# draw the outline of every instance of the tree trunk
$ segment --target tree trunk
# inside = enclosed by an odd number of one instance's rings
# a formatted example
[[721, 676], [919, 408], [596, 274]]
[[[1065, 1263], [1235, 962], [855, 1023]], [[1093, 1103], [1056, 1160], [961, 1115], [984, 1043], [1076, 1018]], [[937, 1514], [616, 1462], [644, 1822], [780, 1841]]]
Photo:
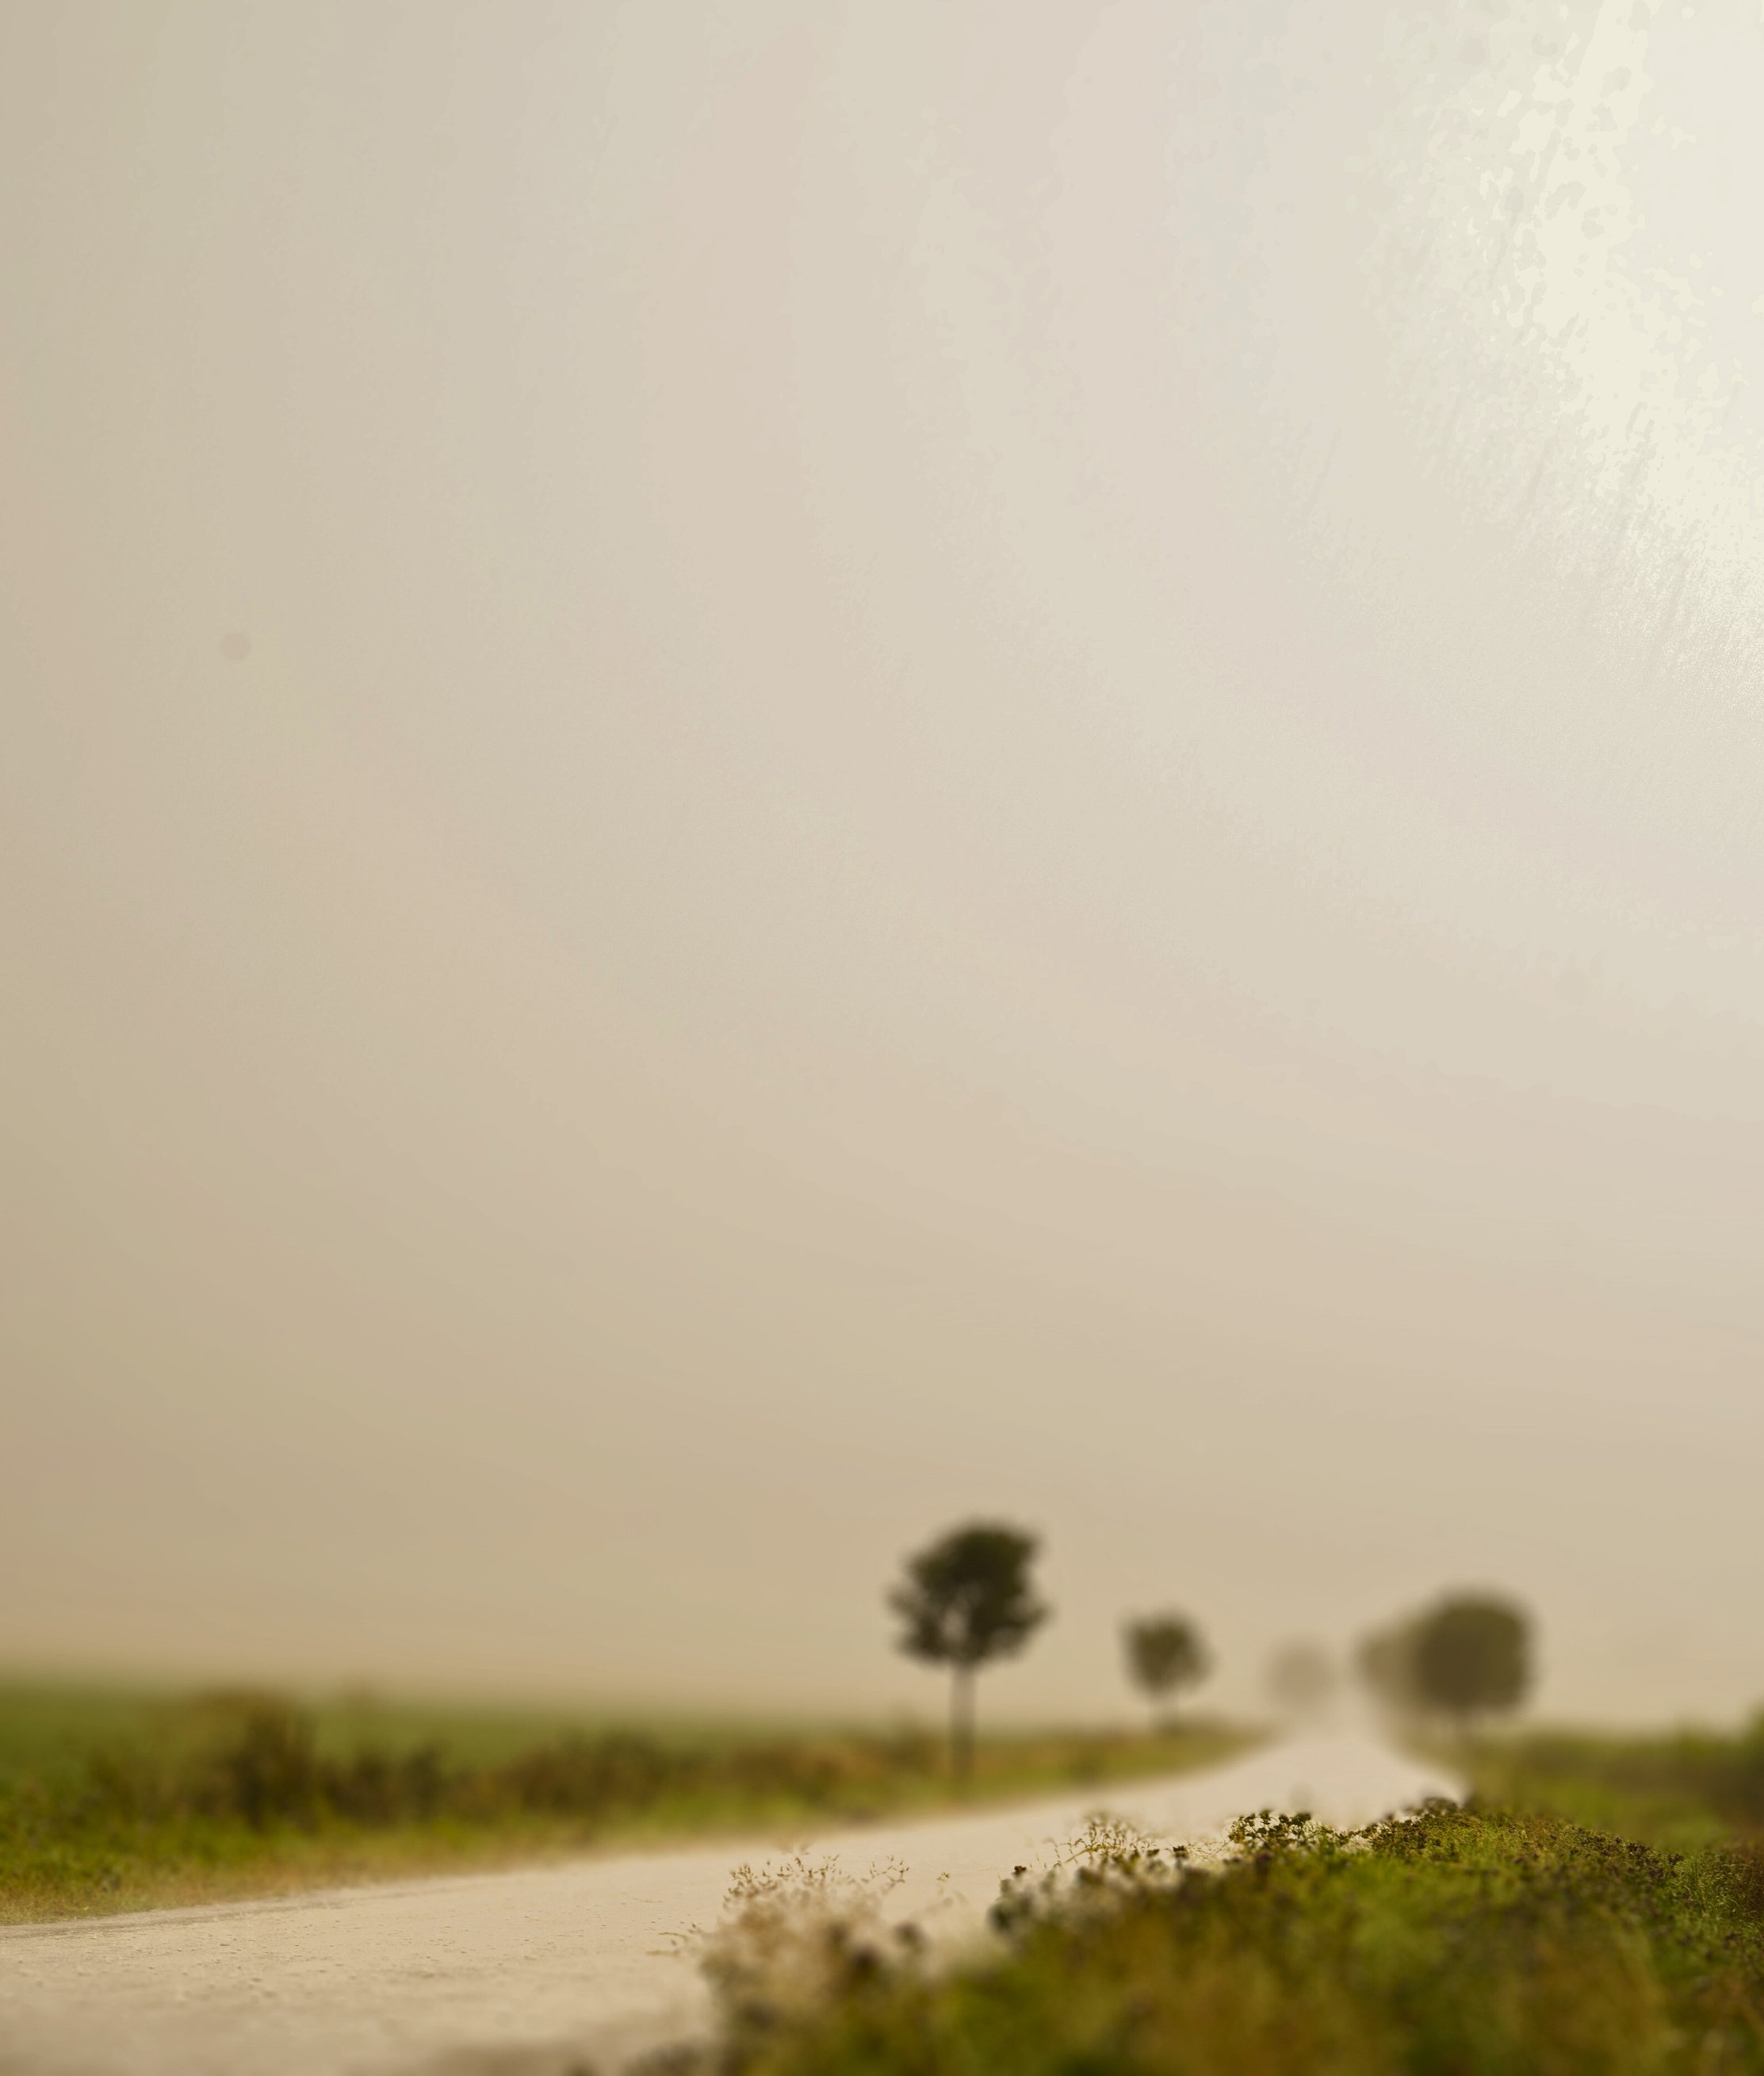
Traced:
[[973, 1667], [958, 1663], [953, 1667], [951, 1700], [951, 1744], [953, 1774], [957, 1782], [965, 1783], [972, 1777], [974, 1735]]

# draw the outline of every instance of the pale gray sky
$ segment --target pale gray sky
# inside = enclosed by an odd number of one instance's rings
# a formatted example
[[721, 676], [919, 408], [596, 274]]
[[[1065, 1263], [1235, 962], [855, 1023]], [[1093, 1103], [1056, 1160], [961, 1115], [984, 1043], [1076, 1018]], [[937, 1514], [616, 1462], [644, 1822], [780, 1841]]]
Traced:
[[1448, 1584], [1497, 1585], [1539, 1611], [1553, 1713], [1733, 1714], [1764, 1696], [1755, 1468], [1764, 1435], [1764, 721], [1757, 571], [1764, 565], [1764, 253], [1754, 234], [1764, 42], [1756, 5], [1226, 5], [314, 0], [19, 0], [0, 16], [0, 654], [6, 1262], [0, 1484], [0, 1661], [560, 1688], [617, 1700], [856, 1708], [938, 1699], [889, 1649], [878, 1592], [903, 1548], [976, 1509], [1043, 1528], [1059, 1622], [995, 1690], [1001, 1709], [1086, 1716], [1119, 1708], [1119, 1615], [1174, 1601], [1214, 1634], [1222, 1703], [1252, 1697], [1268, 1647], [1292, 1633], [1343, 1638]]

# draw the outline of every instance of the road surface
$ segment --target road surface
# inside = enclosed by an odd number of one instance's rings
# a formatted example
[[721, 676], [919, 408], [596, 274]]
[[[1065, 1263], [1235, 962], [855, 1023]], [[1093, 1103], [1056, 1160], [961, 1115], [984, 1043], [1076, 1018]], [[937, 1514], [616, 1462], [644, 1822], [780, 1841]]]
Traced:
[[733, 1867], [803, 1847], [857, 1875], [892, 1858], [908, 1869], [890, 1912], [930, 1912], [944, 1932], [977, 1924], [1013, 1865], [1046, 1861], [1102, 1808], [1161, 1837], [1199, 1841], [1236, 1815], [1260, 1808], [1307, 1808], [1334, 1823], [1357, 1824], [1459, 1786], [1359, 1733], [1291, 1739], [1220, 1767], [1002, 1808], [791, 1838], [772, 1837], [600, 1857], [522, 1870], [341, 1890], [282, 1900], [0, 1929], [0, 2076], [558, 2076], [587, 2066], [608, 2071], [642, 2050], [702, 2030], [710, 2012], [688, 1937], [717, 1920]]

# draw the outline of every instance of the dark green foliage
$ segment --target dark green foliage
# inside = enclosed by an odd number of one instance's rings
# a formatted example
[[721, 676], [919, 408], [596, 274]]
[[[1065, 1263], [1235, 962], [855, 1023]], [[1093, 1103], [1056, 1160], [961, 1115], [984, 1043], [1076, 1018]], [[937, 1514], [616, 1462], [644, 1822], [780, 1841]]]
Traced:
[[1151, 1700], [1155, 1713], [1180, 1688], [1199, 1683], [1210, 1670], [1210, 1659], [1197, 1626], [1186, 1617], [1173, 1613], [1131, 1621], [1123, 1626], [1123, 1646], [1130, 1675]]
[[1050, 1613], [1034, 1593], [1029, 1572], [1039, 1545], [1036, 1537], [999, 1523], [973, 1523], [949, 1532], [907, 1562], [905, 1577], [889, 1594], [889, 1605], [903, 1622], [899, 1646], [911, 1657], [952, 1667], [952, 1750], [955, 1771], [964, 1777], [971, 1769], [973, 1742], [972, 1678], [979, 1666], [1019, 1651]]
[[1028, 1572], [1038, 1547], [1036, 1537], [994, 1524], [975, 1524], [950, 1532], [907, 1562], [905, 1579], [890, 1594], [890, 1605], [905, 1624], [899, 1646], [909, 1655], [928, 1662], [972, 1667], [1019, 1650], [1049, 1611], [1036, 1599]]
[[1413, 1645], [1414, 1679], [1422, 1703], [1465, 1725], [1479, 1716], [1512, 1710], [1522, 1700], [1530, 1679], [1528, 1630], [1524, 1614], [1505, 1602], [1486, 1597], [1464, 1596], [1448, 1599], [1422, 1618]]
[[1060, 1879], [1007, 1883], [995, 1916], [1003, 1947], [997, 1959], [939, 1976], [899, 1947], [848, 1941], [837, 1983], [814, 2010], [740, 2028], [715, 2064], [722, 2076], [1684, 2076], [1701, 2071], [1764, 2071], [1764, 1881], [1757, 1858], [1738, 1848], [1685, 1858], [1579, 1829], [1557, 1818], [1434, 1806], [1417, 1818], [1344, 1837], [1297, 1819], [1255, 1819], [1237, 1827], [1233, 1860], [1218, 1872], [1193, 1872], [1115, 1836]]
[[1465, 1729], [1479, 1717], [1511, 1711], [1523, 1700], [1532, 1677], [1529, 1626], [1523, 1612], [1504, 1601], [1480, 1594], [1450, 1595], [1436, 1605], [1365, 1640], [1359, 1654], [1360, 1672], [1376, 1696], [1401, 1713], [1443, 1716]]

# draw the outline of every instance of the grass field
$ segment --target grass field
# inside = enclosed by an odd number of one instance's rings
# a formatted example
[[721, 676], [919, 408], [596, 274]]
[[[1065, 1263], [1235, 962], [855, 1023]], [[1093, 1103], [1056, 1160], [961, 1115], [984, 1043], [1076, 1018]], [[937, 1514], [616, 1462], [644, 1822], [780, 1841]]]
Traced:
[[[183, 1695], [20, 1683], [0, 1687], [0, 1923], [114, 1912], [548, 1857], [602, 1844], [870, 1818], [948, 1803], [954, 1794], [940, 1738], [910, 1726], [889, 1731], [682, 1721], [635, 1725], [561, 1709], [508, 1709], [347, 1697], [301, 1704], [260, 1694]], [[969, 1796], [996, 1799], [1210, 1763], [1243, 1746], [1243, 1733], [1199, 1725], [1166, 1736], [1076, 1732], [995, 1735], [982, 1740]]]
[[1563, 1731], [1481, 1742], [1471, 1752], [1468, 1767], [1481, 1798], [1491, 1804], [1550, 1812], [1593, 1829], [1608, 1831], [1669, 1849], [1692, 1851], [1733, 1837], [1764, 1836], [1764, 1721], [1737, 1738], [1690, 1730], [1654, 1737], [1621, 1738]]
[[1286, 1820], [1244, 1823], [1225, 1862], [1199, 1870], [1119, 1835], [1098, 1835], [1057, 1875], [1005, 1887], [991, 1954], [952, 1973], [929, 1966], [861, 1908], [806, 1913], [769, 1896], [728, 1929], [711, 1961], [728, 2023], [724, 2046], [679, 2066], [715, 2076], [1697, 2076], [1764, 2070], [1764, 1846], [1759, 1739], [1688, 1735], [1647, 1741], [1545, 1736], [1453, 1754], [1498, 1796], [1345, 1836]]

